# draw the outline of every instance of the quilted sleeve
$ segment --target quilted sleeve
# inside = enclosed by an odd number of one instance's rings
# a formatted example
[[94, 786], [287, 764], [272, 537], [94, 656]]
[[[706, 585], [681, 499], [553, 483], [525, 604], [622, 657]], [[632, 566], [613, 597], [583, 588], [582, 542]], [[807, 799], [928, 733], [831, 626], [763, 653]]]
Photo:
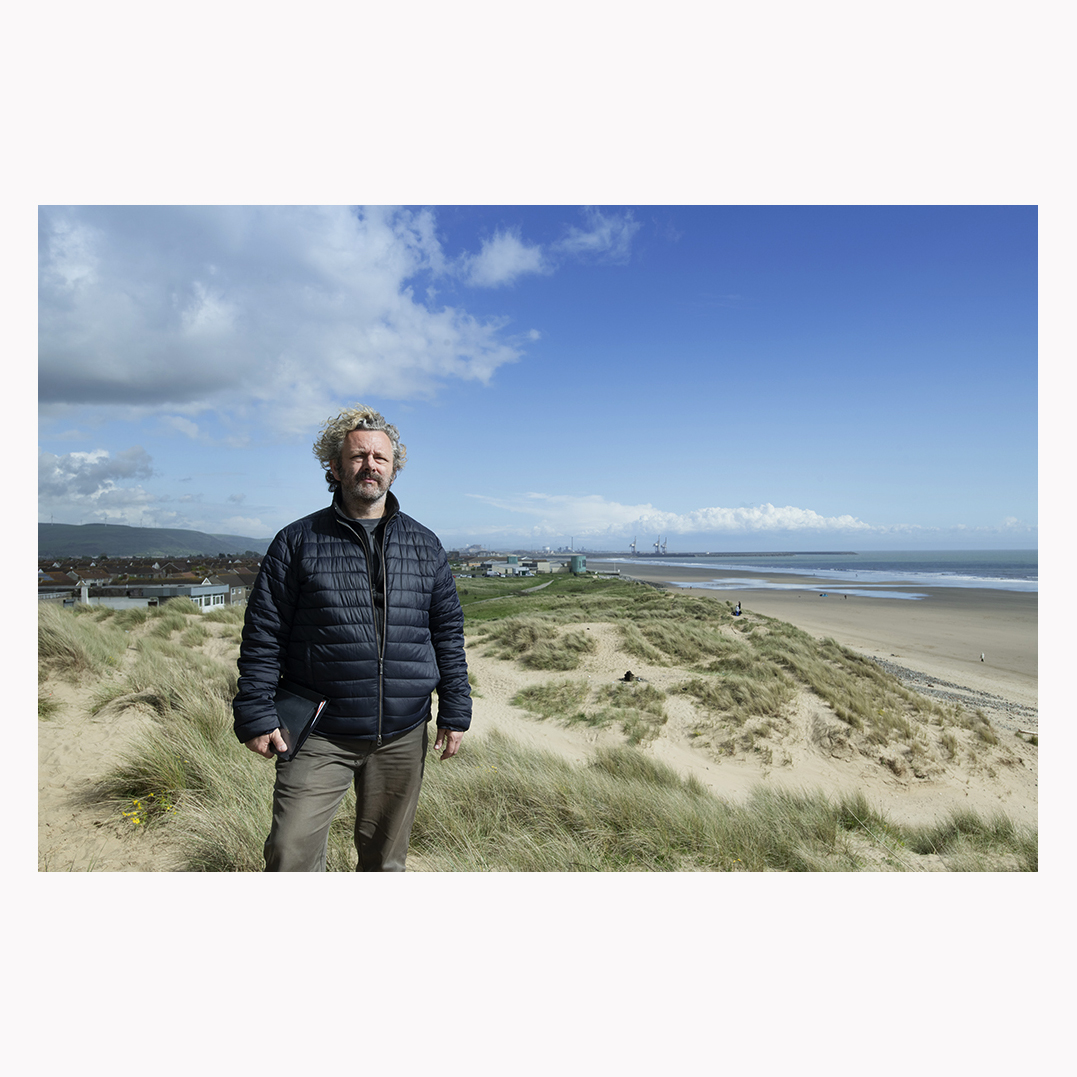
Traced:
[[233, 701], [234, 730], [239, 740], [243, 742], [277, 729], [278, 722], [273, 700], [283, 666], [297, 599], [297, 585], [293, 566], [295, 554], [284, 531], [277, 535], [264, 558], [248, 601], [238, 665], [239, 669], [238, 691]]
[[471, 693], [468, 679], [463, 630], [464, 617], [455, 584], [444, 551], [441, 550], [433, 586], [430, 610], [430, 629], [440, 677], [437, 689], [438, 706], [437, 727], [465, 731], [470, 727], [472, 711]]

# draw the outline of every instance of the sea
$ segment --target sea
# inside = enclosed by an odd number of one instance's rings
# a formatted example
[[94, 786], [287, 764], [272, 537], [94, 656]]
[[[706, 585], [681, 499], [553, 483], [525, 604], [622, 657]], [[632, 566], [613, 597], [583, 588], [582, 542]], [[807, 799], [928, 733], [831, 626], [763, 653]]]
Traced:
[[[725, 573], [741, 572], [764, 573], [770, 578], [723, 576], [710, 581], [696, 580], [681, 586], [719, 590], [765, 589], [776, 590], [804, 590], [804, 583], [782, 579], [789, 575], [813, 580], [821, 593], [908, 600], [926, 599], [932, 588], [968, 588], [1031, 592], [1038, 592], [1038, 550], [980, 550], [976, 551], [876, 551], [852, 553], [816, 553], [705, 555], [679, 558], [675, 555], [588, 558], [590, 564], [599, 561], [617, 565], [625, 575], [631, 575], [631, 564], [676, 568], [717, 569]], [[901, 591], [889, 590], [886, 585], [902, 587]]]

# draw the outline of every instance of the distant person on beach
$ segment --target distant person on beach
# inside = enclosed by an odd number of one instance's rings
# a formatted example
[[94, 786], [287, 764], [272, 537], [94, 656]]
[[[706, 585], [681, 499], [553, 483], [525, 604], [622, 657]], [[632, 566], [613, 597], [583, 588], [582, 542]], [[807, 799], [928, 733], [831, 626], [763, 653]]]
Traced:
[[238, 692], [233, 702], [235, 734], [248, 749], [270, 760], [286, 749], [273, 701], [280, 682], [290, 682], [329, 699], [316, 729], [292, 760], [277, 759], [271, 829], [264, 848], [266, 871], [326, 871], [328, 832], [338, 806], [353, 783], [357, 801], [354, 835], [360, 871], [403, 871], [427, 753], [432, 691], [438, 694], [436, 749], [444, 760], [456, 754], [472, 717], [463, 635], [463, 613], [444, 549], [434, 533], [402, 512], [390, 488], [407, 458], [397, 430], [373, 409], [359, 405], [326, 422], [314, 447], [332, 495], [332, 504], [287, 526], [275, 537], [263, 561], [248, 602], [240, 652]]
[[733, 611], [733, 616], [741, 616], [741, 605], [738, 601]]

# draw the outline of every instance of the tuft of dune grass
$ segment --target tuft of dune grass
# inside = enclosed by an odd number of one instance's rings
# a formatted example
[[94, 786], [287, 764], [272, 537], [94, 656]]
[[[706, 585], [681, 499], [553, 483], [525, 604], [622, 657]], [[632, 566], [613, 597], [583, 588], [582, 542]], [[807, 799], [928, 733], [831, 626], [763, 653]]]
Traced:
[[945, 857], [951, 870], [975, 871], [996, 870], [1000, 858], [1009, 859], [1016, 870], [1038, 871], [1038, 838], [1035, 830], [1015, 824], [1013, 820], [1001, 812], [985, 819], [977, 813], [963, 809], [954, 811], [942, 822], [936, 825], [907, 828], [907, 845], [915, 852], [922, 854], [932, 853]]
[[566, 725], [585, 725], [602, 728], [619, 725], [629, 744], [640, 745], [653, 740], [667, 720], [663, 704], [665, 694], [651, 685], [639, 682], [622, 682], [597, 688], [592, 694], [586, 682], [567, 680], [529, 686], [519, 691], [513, 698], [512, 703], [539, 717], [554, 720]]
[[513, 698], [512, 703], [538, 716], [545, 718], [565, 718], [581, 710], [588, 694], [587, 682], [566, 680], [529, 686], [519, 691]]
[[578, 668], [583, 656], [595, 653], [597, 646], [593, 638], [587, 632], [576, 630], [565, 632], [555, 637], [542, 640], [531, 649], [520, 656], [521, 661], [527, 668], [537, 670], [566, 671]]
[[118, 664], [119, 657], [127, 647], [128, 639], [122, 628], [111, 622], [97, 621], [92, 616], [80, 615], [50, 603], [40, 603], [38, 614], [38, 660], [40, 668], [74, 681], [84, 674], [99, 675]]
[[484, 625], [477, 639], [490, 645], [486, 653], [504, 660], [519, 660], [525, 667], [537, 670], [566, 671], [578, 668], [583, 655], [594, 653], [598, 647], [586, 631], [572, 630], [561, 633], [551, 620], [537, 617], [511, 617], [502, 621]]

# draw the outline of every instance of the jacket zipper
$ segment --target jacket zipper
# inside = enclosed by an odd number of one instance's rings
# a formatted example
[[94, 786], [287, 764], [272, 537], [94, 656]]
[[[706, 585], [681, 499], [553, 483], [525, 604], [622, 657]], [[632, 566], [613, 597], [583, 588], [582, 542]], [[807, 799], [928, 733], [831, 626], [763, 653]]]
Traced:
[[367, 566], [371, 607], [373, 622], [378, 642], [378, 694], [376, 747], [380, 747], [382, 743], [383, 709], [384, 703], [384, 657], [387, 632], [388, 597], [388, 574], [385, 553], [385, 539], [390, 521], [395, 517], [395, 513], [387, 519], [382, 530], [381, 559], [383, 578], [382, 598], [383, 602], [383, 622], [379, 633], [369, 552], [366, 544], [367, 538], [362, 527], [357, 529], [345, 520], [338, 516], [358, 538], [367, 561]]
[[[388, 625], [388, 568], [387, 564], [385, 538], [389, 524], [387, 519], [382, 529], [380, 555], [383, 581], [382, 592], [382, 621], [379, 639], [378, 676], [378, 721], [376, 746], [382, 746], [382, 733], [384, 698], [384, 659]], [[376, 632], [377, 630], [377, 612], [375, 608], [374, 613]], [[372, 592], [372, 607], [374, 604], [374, 596]], [[372, 536], [372, 541], [377, 541], [376, 536]]]

